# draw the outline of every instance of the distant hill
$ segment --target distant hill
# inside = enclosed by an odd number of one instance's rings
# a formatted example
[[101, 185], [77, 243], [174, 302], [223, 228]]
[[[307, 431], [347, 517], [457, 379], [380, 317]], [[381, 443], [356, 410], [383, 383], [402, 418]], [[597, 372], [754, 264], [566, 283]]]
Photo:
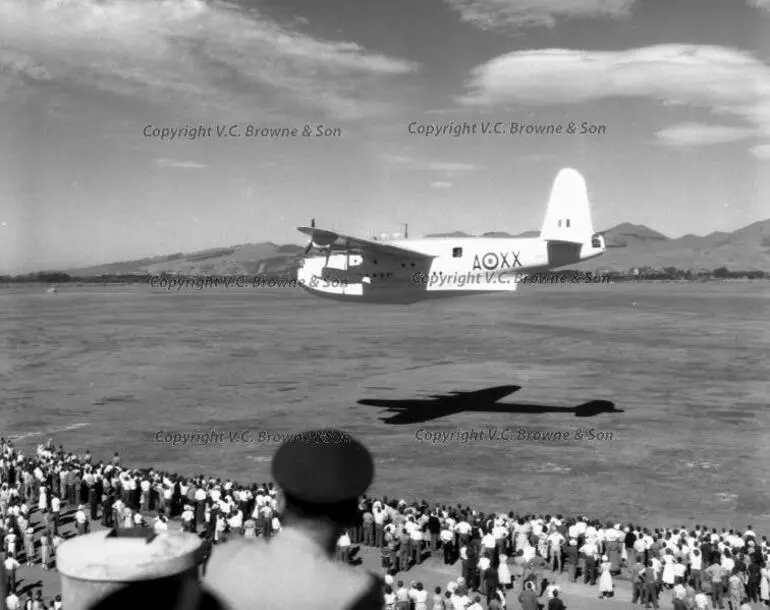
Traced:
[[638, 245], [644, 243], [654, 243], [658, 244], [669, 239], [668, 237], [643, 225], [635, 225], [628, 223], [623, 223], [603, 232], [607, 245], [622, 246], [626, 247]]
[[607, 245], [611, 247], [605, 255], [575, 268], [587, 270], [599, 268], [603, 269], [624, 270], [634, 267], [646, 266], [659, 269], [670, 266], [682, 269], [709, 270], [724, 266], [731, 270], [753, 270], [770, 271], [770, 219], [754, 223], [730, 233], [716, 232], [705, 236], [687, 235], [673, 239], [643, 226], [623, 224], [603, 232]]
[[[625, 270], [634, 267], [646, 266], [658, 269], [673, 266], [681, 269], [710, 270], [723, 266], [731, 270], [753, 270], [770, 271], [770, 219], [752, 224], [730, 233], [717, 232], [704, 236], [688, 235], [673, 239], [645, 226], [623, 223], [602, 232], [610, 250], [603, 256], [574, 267], [585, 270], [602, 269]], [[296, 270], [296, 260], [304, 249], [301, 245], [266, 243], [244, 244], [189, 253], [180, 253], [76, 269], [60, 270], [73, 276], [88, 276], [169, 272], [189, 275], [288, 274]], [[451, 233], [430, 234], [424, 237], [472, 237], [464, 232], [458, 231]], [[512, 237], [507, 232], [492, 232], [483, 234], [488, 237]], [[538, 235], [540, 231], [527, 231], [514, 237], [532, 237]]]
[[192, 275], [236, 275], [281, 274], [292, 270], [296, 267], [295, 258], [304, 251], [304, 247], [294, 244], [282, 245], [267, 242], [256, 244], [246, 244], [223, 248], [212, 249], [185, 254], [181, 253], [176, 254], [76, 269], [65, 270], [69, 275], [82, 277], [119, 274], [158, 274], [162, 272]]
[[427, 234], [423, 237], [428, 238], [454, 237], [473, 237], [469, 234], [461, 231], [456, 231], [449, 233], [443, 233]]
[[[500, 231], [487, 232], [482, 234], [481, 237], [533, 237], [538, 236], [541, 232], [532, 230], [517, 234], [512, 234]], [[451, 233], [442, 233], [428, 234], [423, 237], [427, 238], [454, 237], [474, 237], [473, 235], [460, 231], [456, 231]]]

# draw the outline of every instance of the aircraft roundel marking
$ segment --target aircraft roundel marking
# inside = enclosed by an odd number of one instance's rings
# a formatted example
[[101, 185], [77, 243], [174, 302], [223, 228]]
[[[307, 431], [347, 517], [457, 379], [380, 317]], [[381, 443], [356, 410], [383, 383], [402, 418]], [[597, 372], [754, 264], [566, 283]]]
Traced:
[[484, 268], [488, 270], [492, 270], [497, 268], [499, 264], [499, 260], [498, 256], [494, 253], [489, 252], [483, 255], [482, 260], [482, 264]]

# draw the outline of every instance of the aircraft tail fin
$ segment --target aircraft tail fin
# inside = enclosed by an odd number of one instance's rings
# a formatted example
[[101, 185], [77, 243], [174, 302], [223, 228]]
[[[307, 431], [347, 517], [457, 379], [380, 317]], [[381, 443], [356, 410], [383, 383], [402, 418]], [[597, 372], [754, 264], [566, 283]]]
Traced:
[[553, 183], [541, 232], [541, 238], [547, 241], [575, 243], [576, 244], [590, 243], [593, 233], [593, 228], [590, 207], [585, 180], [577, 170], [569, 168], [563, 168], [557, 175]]

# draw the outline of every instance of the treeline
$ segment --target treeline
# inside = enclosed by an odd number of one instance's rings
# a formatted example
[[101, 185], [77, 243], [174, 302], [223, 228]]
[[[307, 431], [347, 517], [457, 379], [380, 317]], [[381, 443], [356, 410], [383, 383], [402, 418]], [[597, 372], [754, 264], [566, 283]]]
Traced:
[[683, 269], [670, 266], [659, 269], [648, 267], [633, 268], [624, 273], [611, 272], [607, 273], [613, 280], [617, 276], [623, 279], [629, 280], [682, 280], [699, 281], [729, 279], [770, 279], [770, 272], [755, 270], [730, 270], [723, 266], [709, 271], [703, 270]]
[[662, 269], [657, 269], [649, 267], [640, 267], [621, 271], [610, 270], [582, 271], [568, 269], [534, 274], [526, 276], [525, 282], [540, 283], [551, 283], [556, 282], [579, 283], [615, 282], [655, 280], [702, 281], [729, 279], [770, 279], [770, 272], [753, 270], [749, 271], [730, 271], [725, 266], [709, 271], [702, 270], [682, 269], [674, 267], [666, 267]]
[[[144, 273], [132, 274], [106, 274], [95, 276], [71, 276], [65, 273], [54, 272], [50, 273], [37, 273], [13, 276], [7, 275], [0, 275], [0, 284], [26, 284], [30, 283], [61, 284], [67, 283], [72, 284], [148, 284], [152, 278], [173, 278], [182, 281], [188, 278], [191, 282], [207, 275], [186, 275], [162, 273], [153, 275]], [[276, 280], [296, 279], [296, 275], [292, 273], [265, 273], [247, 276], [251, 277], [257, 277], [265, 281]], [[211, 277], [247, 277], [243, 274], [207, 274]]]

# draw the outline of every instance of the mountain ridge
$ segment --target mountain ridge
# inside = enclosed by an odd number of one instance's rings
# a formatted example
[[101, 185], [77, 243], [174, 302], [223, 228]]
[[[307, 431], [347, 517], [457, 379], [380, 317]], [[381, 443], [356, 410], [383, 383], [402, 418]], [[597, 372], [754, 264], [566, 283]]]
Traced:
[[[601, 232], [610, 250], [601, 257], [572, 267], [579, 269], [600, 269], [625, 270], [635, 267], [661, 268], [671, 266], [682, 269], [709, 270], [724, 266], [732, 270], [753, 270], [770, 271], [770, 219], [756, 222], [731, 232], [716, 231], [704, 236], [688, 234], [677, 238], [672, 238], [643, 225], [622, 223]], [[303, 246], [295, 244], [278, 244], [269, 241], [208, 249], [187, 253], [182, 252], [91, 266], [58, 270], [72, 276], [83, 277], [105, 275], [174, 273], [192, 275], [245, 275], [290, 273], [296, 265], [297, 258], [304, 250]], [[539, 235], [539, 231], [528, 231], [517, 234], [496, 231], [482, 234], [486, 237], [531, 237]], [[474, 237], [461, 231], [429, 234], [424, 238], [449, 237]]]

